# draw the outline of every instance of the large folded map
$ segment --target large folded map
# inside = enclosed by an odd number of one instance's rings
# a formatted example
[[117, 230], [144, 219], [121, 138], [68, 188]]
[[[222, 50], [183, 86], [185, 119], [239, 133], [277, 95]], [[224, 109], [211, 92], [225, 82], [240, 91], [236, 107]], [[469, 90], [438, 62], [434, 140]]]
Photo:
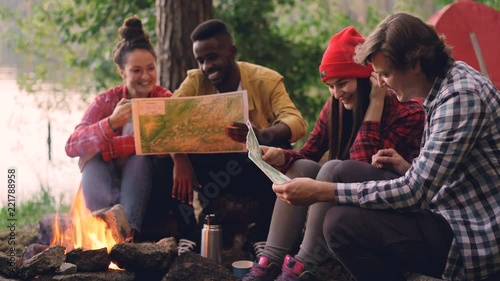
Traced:
[[229, 93], [188, 97], [168, 98], [154, 98], [132, 99], [132, 109], [136, 154], [141, 155], [175, 153], [208, 153], [239, 152], [246, 151], [245, 144], [234, 141], [226, 135], [225, 129], [234, 122], [245, 123], [248, 119], [248, 106], [247, 91], [243, 90]]

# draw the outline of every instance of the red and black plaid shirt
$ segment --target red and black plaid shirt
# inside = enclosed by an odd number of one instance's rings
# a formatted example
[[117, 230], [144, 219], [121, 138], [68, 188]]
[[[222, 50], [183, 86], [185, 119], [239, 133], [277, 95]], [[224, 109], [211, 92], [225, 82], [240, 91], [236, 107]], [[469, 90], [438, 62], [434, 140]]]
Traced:
[[[80, 123], [76, 126], [75, 130], [71, 135], [68, 140], [65, 147], [67, 155], [71, 157], [80, 157], [79, 163], [80, 169], [93, 157], [98, 153], [101, 153], [103, 160], [108, 162], [112, 159], [126, 157], [135, 153], [134, 135], [122, 136], [122, 127], [113, 132], [110, 126], [108, 120], [117, 104], [122, 98], [126, 98], [126, 85], [121, 85], [109, 89], [105, 92], [98, 95], [93, 102], [87, 109]], [[168, 90], [160, 86], [156, 86], [149, 97], [169, 97], [173, 94]]]
[[[350, 150], [350, 159], [371, 163], [371, 157], [379, 150], [385, 148], [393, 148], [407, 161], [411, 163], [412, 159], [418, 156], [425, 120], [425, 114], [421, 105], [418, 101], [399, 102], [395, 96], [389, 94], [385, 97], [383, 113], [381, 118], [381, 122], [369, 121], [363, 121], [361, 126]], [[279, 167], [279, 170], [285, 172], [289, 169], [293, 162], [299, 159], [307, 159], [319, 161], [324, 154], [329, 149], [328, 124], [328, 120], [331, 107], [332, 99], [330, 98], [321, 111], [315, 127], [304, 145], [299, 151], [291, 150], [284, 150], [285, 156], [285, 166]]]

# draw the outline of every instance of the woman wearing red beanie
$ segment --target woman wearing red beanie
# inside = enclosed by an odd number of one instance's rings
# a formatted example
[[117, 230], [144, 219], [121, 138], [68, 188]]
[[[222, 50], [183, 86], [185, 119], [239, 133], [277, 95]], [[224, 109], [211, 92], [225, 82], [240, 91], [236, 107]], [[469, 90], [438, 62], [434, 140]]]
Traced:
[[[303, 147], [298, 151], [262, 146], [263, 159], [287, 174], [290, 178], [305, 177], [314, 178], [321, 181], [333, 181], [343, 175], [334, 170], [338, 163], [348, 159], [371, 163], [372, 157], [379, 149], [391, 148], [399, 152], [402, 157], [409, 162], [418, 155], [424, 124], [424, 112], [420, 104], [415, 101], [400, 103], [394, 95], [386, 87], [380, 88], [371, 66], [356, 64], [353, 60], [356, 46], [365, 40], [354, 27], [347, 27], [332, 37], [322, 59], [319, 69], [321, 79], [328, 86], [332, 97], [327, 101], [320, 114], [314, 129]], [[317, 203], [310, 206], [292, 206], [281, 200], [276, 200], [266, 246], [260, 253], [249, 274], [244, 277], [244, 281], [293, 280], [316, 280], [315, 272], [319, 263], [329, 258], [330, 254], [323, 236], [323, 220], [331, 203]], [[398, 172], [385, 170], [371, 166], [368, 171], [352, 171], [359, 174], [360, 180], [370, 180], [394, 178], [401, 176]], [[287, 255], [298, 241], [307, 220], [306, 228], [300, 249], [295, 258]], [[330, 161], [321, 166], [318, 162], [328, 149]]]

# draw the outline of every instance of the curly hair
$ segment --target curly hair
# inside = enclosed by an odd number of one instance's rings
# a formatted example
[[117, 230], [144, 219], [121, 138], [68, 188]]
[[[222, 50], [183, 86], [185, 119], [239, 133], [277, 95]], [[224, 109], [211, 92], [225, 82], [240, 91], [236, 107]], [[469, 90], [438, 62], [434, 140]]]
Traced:
[[191, 34], [191, 39], [193, 42], [207, 39], [217, 37], [223, 38], [227, 40], [232, 43], [233, 39], [226, 26], [224, 22], [220, 20], [216, 19], [212, 19], [204, 22], [199, 25], [195, 28]]

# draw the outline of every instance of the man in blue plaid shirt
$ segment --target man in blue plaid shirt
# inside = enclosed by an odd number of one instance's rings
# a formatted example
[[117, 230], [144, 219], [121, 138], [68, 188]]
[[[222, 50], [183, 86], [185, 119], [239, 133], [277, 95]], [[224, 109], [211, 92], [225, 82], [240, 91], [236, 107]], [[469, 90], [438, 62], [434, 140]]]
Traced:
[[[349, 160], [336, 167], [332, 183], [303, 178], [297, 178], [287, 183], [272, 186], [278, 197], [292, 204], [306, 205], [321, 201], [333, 202], [324, 220], [324, 234], [330, 248], [356, 280], [405, 280], [403, 272], [414, 272], [449, 280], [500, 280], [500, 91], [484, 76], [465, 63], [453, 59], [449, 48], [433, 28], [417, 18], [401, 12], [387, 17], [357, 49], [355, 59], [360, 64], [371, 62], [379, 77], [379, 83], [393, 89], [401, 102], [414, 98], [422, 98], [427, 117], [420, 153], [410, 165], [393, 150], [381, 150], [372, 158], [372, 165]], [[394, 171], [405, 175], [398, 179], [360, 182], [359, 176], [368, 173], [376, 167]]]

